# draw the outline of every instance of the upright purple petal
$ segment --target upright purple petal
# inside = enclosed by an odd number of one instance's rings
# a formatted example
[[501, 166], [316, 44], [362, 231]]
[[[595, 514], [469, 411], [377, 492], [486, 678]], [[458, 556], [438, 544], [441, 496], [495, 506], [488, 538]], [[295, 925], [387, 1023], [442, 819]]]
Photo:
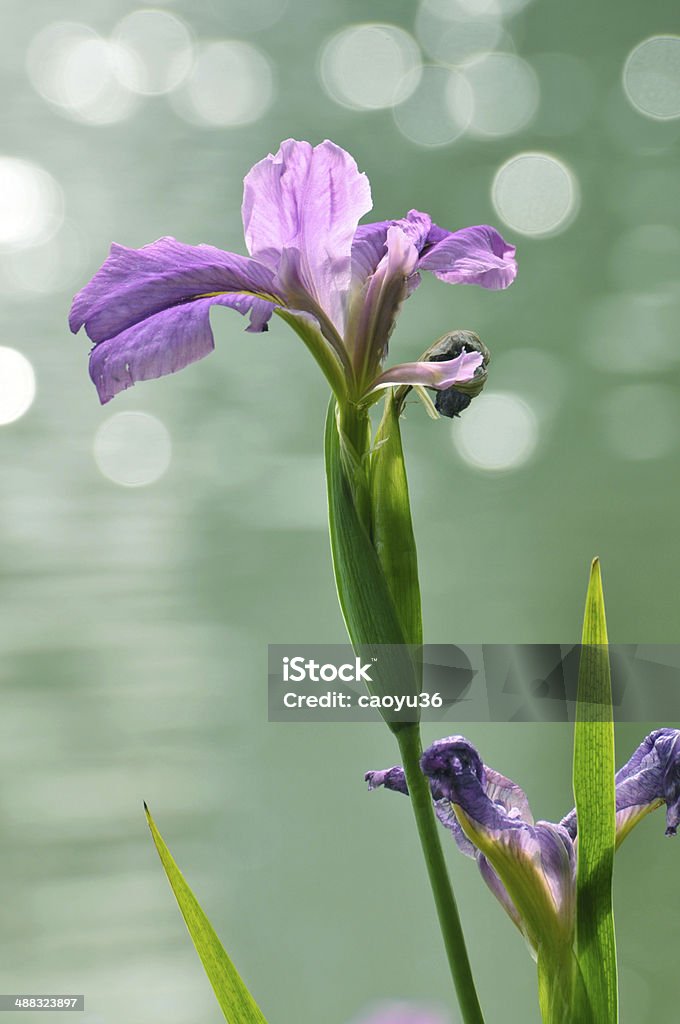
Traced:
[[[169, 236], [138, 249], [129, 248], [113, 243], [107, 259], [91, 280], [74, 298], [69, 319], [71, 330], [75, 333], [84, 325], [91, 340], [98, 343], [114, 336], [162, 310], [209, 295], [246, 293], [252, 296], [249, 304], [241, 303], [240, 312], [246, 312], [254, 305], [256, 296], [273, 295], [274, 279], [269, 269], [250, 258], [223, 251], [208, 245], [186, 245]], [[258, 307], [259, 330], [264, 327]]]
[[431, 271], [440, 279], [448, 283], [473, 284], [492, 289], [503, 289], [508, 287], [516, 277], [515, 247], [506, 242], [494, 227], [486, 225], [465, 228], [455, 232], [447, 232], [433, 224], [426, 248], [419, 261], [418, 269]]
[[377, 371], [387, 351], [389, 340], [401, 305], [412, 289], [418, 250], [409, 236], [397, 226], [390, 226], [387, 230], [384, 255], [373, 274], [368, 278], [362, 289], [353, 293], [351, 310], [347, 328], [346, 343], [360, 381], [370, 380]]
[[246, 243], [250, 254], [275, 272], [283, 289], [294, 289], [296, 295], [292, 304], [299, 305], [298, 289], [303, 289], [327, 314], [338, 330], [342, 333], [347, 292], [350, 284], [350, 262], [352, 241], [360, 218], [372, 208], [369, 180], [358, 171], [356, 163], [350, 155], [328, 140], [313, 148], [309, 143], [286, 140], [275, 155], [270, 155], [254, 166], [245, 179], [242, 213]]

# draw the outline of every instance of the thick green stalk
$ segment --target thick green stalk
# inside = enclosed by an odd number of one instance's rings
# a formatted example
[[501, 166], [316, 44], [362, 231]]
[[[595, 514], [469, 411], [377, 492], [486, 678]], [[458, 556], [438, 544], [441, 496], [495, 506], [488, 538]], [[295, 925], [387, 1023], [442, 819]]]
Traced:
[[[338, 409], [332, 401], [326, 424], [326, 455], [331, 543], [338, 594], [348, 632], [355, 649], [367, 645], [386, 645], [379, 664], [386, 670], [385, 679], [374, 679], [373, 687], [376, 692], [420, 692], [420, 674], [412, 659], [412, 646], [420, 644], [422, 632], [415, 551], [397, 413], [392, 404], [388, 407], [377, 442], [381, 446], [372, 467], [367, 458], [371, 446], [370, 425], [366, 410], [345, 402]], [[421, 744], [419, 724], [387, 721], [399, 744], [417, 826], [447, 954], [464, 1024], [484, 1024], [473, 980], [457, 906], [446, 868], [428, 782], [420, 770]], [[396, 567], [392, 546], [396, 546], [412, 568], [407, 575]], [[407, 602], [403, 593], [406, 584], [414, 591]], [[375, 547], [376, 532], [381, 539], [379, 552]], [[386, 488], [389, 493], [376, 494], [376, 487]], [[385, 538], [385, 530], [393, 534]]]
[[447, 870], [432, 802], [429, 785], [420, 768], [421, 746], [420, 729], [418, 725], [411, 725], [400, 730], [396, 735], [401, 754], [412, 805], [449, 964], [459, 1002], [464, 1024], [485, 1024], [475, 987], [457, 905]]

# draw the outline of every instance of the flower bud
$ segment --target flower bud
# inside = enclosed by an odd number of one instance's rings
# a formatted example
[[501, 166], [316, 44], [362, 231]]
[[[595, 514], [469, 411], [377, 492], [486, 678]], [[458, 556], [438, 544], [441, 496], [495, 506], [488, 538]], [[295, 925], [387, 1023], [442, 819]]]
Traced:
[[469, 406], [472, 398], [477, 396], [483, 388], [488, 374], [487, 368], [491, 357], [488, 349], [475, 333], [467, 330], [458, 330], [446, 334], [433, 344], [424, 357], [425, 361], [443, 362], [458, 357], [464, 352], [479, 352], [484, 359], [470, 381], [458, 383], [448, 389], [436, 391], [434, 402], [437, 412], [441, 415], [451, 418], [458, 416]]

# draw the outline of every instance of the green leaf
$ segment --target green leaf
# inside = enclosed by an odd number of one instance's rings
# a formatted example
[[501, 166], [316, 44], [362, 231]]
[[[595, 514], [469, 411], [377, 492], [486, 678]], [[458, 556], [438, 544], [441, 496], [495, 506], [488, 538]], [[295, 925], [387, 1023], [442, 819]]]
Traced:
[[422, 645], [422, 618], [416, 547], [412, 524], [408, 486], [401, 440], [398, 407], [391, 389], [385, 400], [384, 414], [376, 436], [371, 463], [370, 478], [372, 505], [373, 542], [395, 603], [405, 637], [410, 644]]
[[[380, 695], [391, 694], [411, 696], [420, 693], [412, 656], [382, 567], [366, 525], [366, 515], [361, 514], [356, 502], [363, 498], [356, 480], [360, 468], [355, 465], [357, 454], [342, 438], [337, 424], [336, 403], [331, 400], [326, 421], [325, 448], [330, 534], [334, 571], [340, 605], [352, 645], [364, 657], [376, 656], [371, 692]], [[391, 728], [398, 729], [402, 723], [387, 721]], [[414, 720], [415, 716], [412, 709], [404, 720]]]
[[616, 1024], [618, 1017], [616, 950], [612, 898], [613, 863], [616, 843], [614, 730], [608, 641], [599, 561], [594, 559], [586, 601], [579, 674], [574, 755], [574, 791], [577, 814], [577, 955], [596, 1021], [600, 1024]]
[[207, 974], [225, 1018], [231, 1024], [267, 1024], [266, 1020], [245, 985], [167, 848], [145, 803], [145, 811], [155, 845], [192, 940]]

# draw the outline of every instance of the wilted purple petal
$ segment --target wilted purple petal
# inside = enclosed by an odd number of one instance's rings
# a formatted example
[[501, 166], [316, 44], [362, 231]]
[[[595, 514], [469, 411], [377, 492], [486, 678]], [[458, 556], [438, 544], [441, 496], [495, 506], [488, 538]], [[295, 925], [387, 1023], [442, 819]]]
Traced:
[[433, 243], [422, 255], [418, 264], [418, 270], [428, 270], [447, 283], [474, 284], [491, 289], [506, 289], [516, 277], [515, 247], [506, 242], [494, 227], [486, 225], [465, 228], [448, 234], [434, 224], [428, 240]]
[[473, 844], [470, 844], [476, 856], [479, 869], [483, 879], [489, 889], [500, 903], [517, 928], [522, 931], [522, 920], [520, 914], [499, 877], [485, 856], [477, 851]]
[[418, 385], [439, 390], [444, 390], [457, 384], [471, 381], [478, 367], [483, 364], [483, 356], [477, 352], [464, 352], [454, 359], [438, 362], [416, 362], [400, 364], [390, 368], [377, 377], [369, 389], [371, 391], [397, 384]]
[[[186, 245], [169, 236], [138, 249], [131, 249], [114, 243], [104, 264], [85, 287], [76, 295], [71, 308], [69, 323], [74, 334], [84, 325], [88, 335], [95, 344], [104, 341], [163, 310], [216, 294], [238, 294], [242, 296], [237, 308], [244, 313], [257, 303], [257, 296], [273, 295], [274, 281], [270, 270], [252, 259], [205, 245]], [[261, 310], [258, 306], [259, 330], [263, 329]]]
[[[651, 811], [666, 804], [666, 835], [675, 835], [680, 822], [680, 729], [663, 728], [650, 733], [636, 750], [630, 759], [616, 774], [616, 804], [617, 846], [643, 816]], [[562, 824], [575, 839], [577, 832], [577, 817], [575, 808], [563, 819]]]
[[[206, 297], [160, 311], [96, 345], [90, 354], [90, 374], [103, 405], [118, 393], [139, 381], [149, 380], [173, 373], [210, 354], [215, 346], [209, 318], [210, 307], [214, 305], [229, 306], [244, 314], [253, 308], [252, 297], [235, 294]], [[265, 315], [267, 320], [271, 314], [271, 306], [267, 302], [269, 309]]]
[[365, 776], [365, 780], [368, 784], [369, 791], [382, 787], [408, 795], [408, 789], [403, 768], [400, 766], [395, 766], [387, 770], [366, 772]]
[[328, 140], [313, 148], [309, 143], [286, 140], [275, 155], [270, 155], [254, 166], [245, 179], [242, 213], [247, 247], [252, 256], [275, 272], [283, 290], [300, 285], [327, 314], [338, 330], [342, 332], [347, 292], [350, 281], [350, 258], [352, 242], [359, 220], [372, 206], [369, 182], [365, 174], [360, 174], [352, 157]]
[[[513, 920], [521, 919], [523, 931], [536, 949], [545, 930], [559, 928], [568, 933], [573, 929], [573, 898], [575, 859], [572, 840], [566, 830], [546, 822], [531, 824], [522, 817], [531, 817], [526, 799], [520, 788], [495, 772], [490, 789], [495, 796], [501, 795], [510, 802], [510, 809], [489, 797], [487, 771], [474, 747], [463, 736], [453, 736], [435, 742], [424, 753], [421, 760], [422, 770], [441, 794], [453, 804], [456, 815], [467, 837], [487, 860], [508, 896], [501, 901], [508, 910], [508, 899], [514, 906], [517, 914], [511, 914]], [[498, 885], [494, 883], [493, 890], [498, 895]], [[486, 868], [483, 874], [488, 883]]]

